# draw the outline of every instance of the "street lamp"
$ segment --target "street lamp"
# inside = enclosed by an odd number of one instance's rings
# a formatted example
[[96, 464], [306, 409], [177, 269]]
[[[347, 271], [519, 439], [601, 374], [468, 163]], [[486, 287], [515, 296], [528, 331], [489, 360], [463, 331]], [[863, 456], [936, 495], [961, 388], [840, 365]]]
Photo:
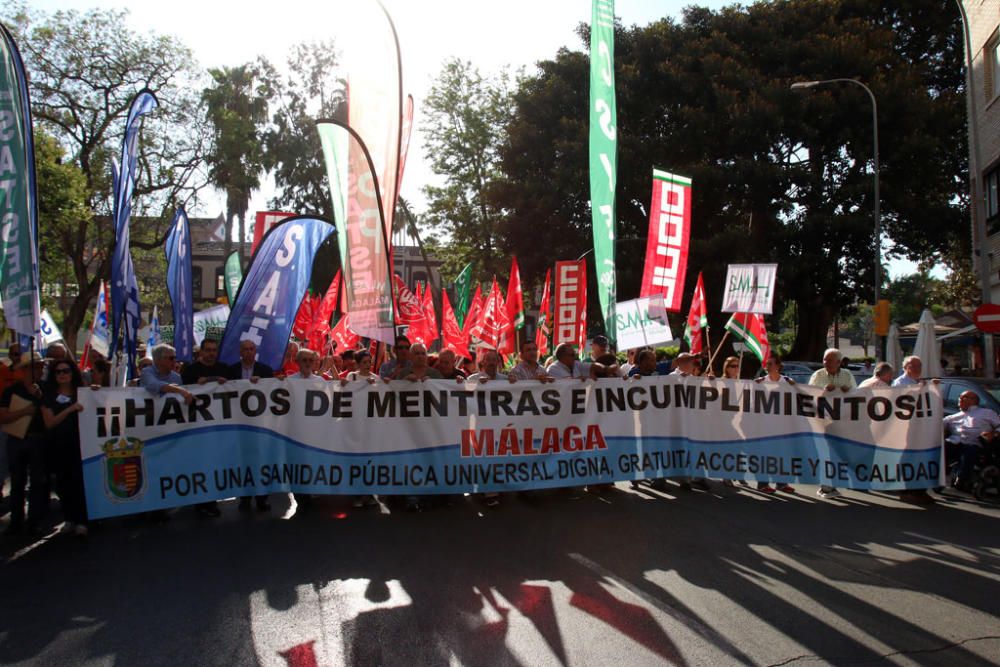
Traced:
[[[846, 78], [835, 78], [833, 79], [796, 82], [790, 85], [792, 90], [803, 90], [826, 84], [841, 83], [847, 83], [857, 85], [864, 89], [871, 101], [872, 107], [873, 149], [874, 167], [874, 213], [873, 213], [875, 248], [874, 252], [875, 268], [874, 306], [878, 305], [881, 293], [882, 272], [881, 259], [881, 225], [880, 221], [879, 158], [878, 124], [876, 99], [871, 89], [866, 85], [858, 80]], [[878, 336], [878, 353], [884, 359], [884, 336]]]

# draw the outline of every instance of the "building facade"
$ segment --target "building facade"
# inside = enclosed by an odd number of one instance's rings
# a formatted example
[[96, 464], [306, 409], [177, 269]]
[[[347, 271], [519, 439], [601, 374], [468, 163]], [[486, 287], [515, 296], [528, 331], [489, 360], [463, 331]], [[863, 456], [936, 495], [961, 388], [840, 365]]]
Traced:
[[[981, 162], [978, 173], [970, 173], [970, 177], [985, 194], [987, 253], [985, 261], [989, 262], [991, 301], [1000, 304], [1000, 0], [962, 0], [968, 19], [969, 36], [972, 48], [972, 84], [968, 92], [968, 102], [970, 133], [970, 169], [976, 163], [971, 143], [978, 137]], [[977, 210], [973, 205], [972, 220], [975, 229]], [[973, 132], [974, 117], [976, 125]]]

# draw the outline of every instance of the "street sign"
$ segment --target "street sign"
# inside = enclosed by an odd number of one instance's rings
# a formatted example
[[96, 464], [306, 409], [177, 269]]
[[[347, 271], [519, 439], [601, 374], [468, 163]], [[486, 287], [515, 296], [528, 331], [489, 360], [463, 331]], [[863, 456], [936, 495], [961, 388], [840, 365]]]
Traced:
[[973, 318], [976, 327], [981, 331], [988, 333], [1000, 333], [1000, 304], [983, 304], [974, 311]]

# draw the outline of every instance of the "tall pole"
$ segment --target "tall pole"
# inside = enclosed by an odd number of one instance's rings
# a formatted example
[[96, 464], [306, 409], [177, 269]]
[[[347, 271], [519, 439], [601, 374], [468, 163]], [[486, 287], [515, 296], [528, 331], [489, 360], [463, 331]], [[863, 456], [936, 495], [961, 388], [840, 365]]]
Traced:
[[[874, 306], [878, 306], [881, 296], [882, 273], [881, 244], [880, 200], [880, 171], [877, 102], [873, 92], [867, 85], [858, 80], [846, 78], [835, 78], [833, 79], [792, 83], [791, 88], [795, 90], [812, 88], [820, 85], [836, 83], [848, 83], [857, 85], [864, 89], [870, 99], [872, 107], [874, 206], [873, 210], [875, 279], [874, 290]], [[876, 339], [876, 357], [885, 358], [885, 336], [879, 335]]]
[[[974, 254], [978, 256], [978, 270], [982, 304], [992, 303], [991, 286], [990, 255], [987, 251], [987, 240], [985, 198], [981, 180], [982, 174], [981, 170], [982, 162], [979, 135], [977, 100], [975, 93], [973, 74], [973, 55], [968, 17], [962, 0], [955, 0], [961, 15], [965, 48], [966, 66], [967, 99], [969, 106], [969, 141], [971, 145], [970, 184], [970, 194], [974, 215]], [[992, 333], [983, 333], [983, 354], [984, 378], [995, 378], [994, 346]]]

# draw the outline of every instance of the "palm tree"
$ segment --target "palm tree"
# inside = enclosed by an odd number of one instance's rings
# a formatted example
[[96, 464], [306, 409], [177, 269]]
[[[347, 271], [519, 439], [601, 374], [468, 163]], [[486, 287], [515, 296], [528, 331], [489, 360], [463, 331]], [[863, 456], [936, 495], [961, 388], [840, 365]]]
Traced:
[[213, 147], [207, 158], [210, 167], [209, 178], [213, 185], [226, 194], [226, 232], [224, 256], [228, 257], [232, 249], [231, 244], [233, 218], [238, 219], [238, 250], [242, 261], [245, 243], [245, 220], [252, 192], [259, 188], [264, 166], [264, 153], [260, 130], [268, 119], [268, 101], [271, 96], [271, 90], [261, 72], [259, 64], [248, 63], [237, 67], [226, 67], [208, 70], [215, 84], [203, 91], [202, 98], [206, 105], [206, 117], [213, 129]]

